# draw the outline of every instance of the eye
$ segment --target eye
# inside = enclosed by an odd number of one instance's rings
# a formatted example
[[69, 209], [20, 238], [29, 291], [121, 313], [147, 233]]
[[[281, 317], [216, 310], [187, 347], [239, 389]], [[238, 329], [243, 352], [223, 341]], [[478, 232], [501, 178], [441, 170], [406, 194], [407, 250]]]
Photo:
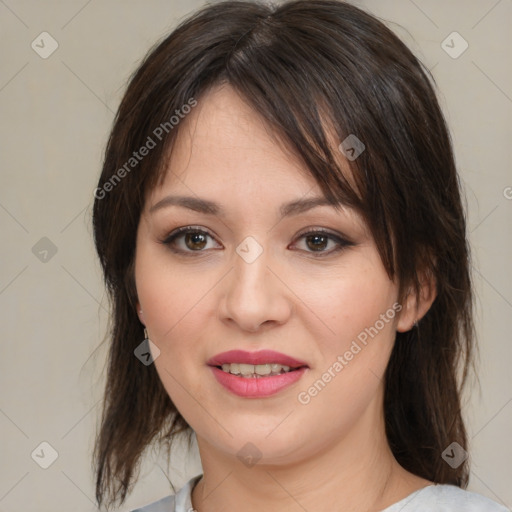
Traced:
[[[195, 253], [205, 252], [205, 249], [211, 249], [216, 247], [208, 247], [208, 238], [213, 239], [212, 235], [203, 229], [195, 226], [184, 226], [175, 230], [160, 242], [168, 246], [173, 252], [191, 256]], [[306, 252], [311, 253], [316, 257], [326, 256], [342, 250], [346, 247], [353, 246], [354, 243], [341, 236], [326, 230], [320, 229], [315, 229], [299, 235], [299, 240], [304, 240], [306, 249], [304, 249]], [[327, 250], [330, 245], [331, 250]]]
[[[329, 255], [339, 251], [346, 247], [353, 246], [354, 243], [341, 236], [322, 229], [318, 229], [309, 231], [299, 236], [299, 240], [304, 240], [306, 248], [306, 252], [317, 253], [313, 255], [319, 257]], [[330, 246], [331, 246], [331, 250], [325, 250]]]
[[169, 246], [171, 250], [178, 253], [189, 254], [195, 252], [204, 252], [203, 249], [210, 249], [213, 247], [208, 247], [208, 238], [214, 239], [208, 232], [200, 228], [193, 226], [186, 226], [177, 229], [168, 235], [161, 243]]

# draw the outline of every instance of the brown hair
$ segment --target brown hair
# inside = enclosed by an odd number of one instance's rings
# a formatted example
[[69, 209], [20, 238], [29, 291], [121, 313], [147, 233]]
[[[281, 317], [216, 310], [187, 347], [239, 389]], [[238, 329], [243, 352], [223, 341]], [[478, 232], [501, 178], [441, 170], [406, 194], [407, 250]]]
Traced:
[[[332, 205], [342, 202], [360, 211], [368, 224], [389, 277], [398, 279], [402, 300], [409, 289], [419, 294], [421, 271], [435, 278], [437, 298], [415, 329], [397, 335], [385, 377], [385, 423], [389, 444], [398, 462], [410, 472], [432, 481], [466, 487], [468, 478], [467, 461], [453, 470], [442, 458], [442, 451], [454, 441], [467, 448], [466, 432], [461, 413], [461, 393], [472, 360], [474, 335], [469, 251], [459, 183], [450, 137], [427, 71], [404, 44], [380, 20], [349, 4], [332, 0], [297, 0], [274, 6], [236, 0], [206, 6], [187, 19], [150, 52], [131, 79], [116, 116], [108, 144], [93, 211], [94, 237], [113, 309], [104, 406], [94, 454], [97, 504], [123, 502], [133, 485], [144, 450], [156, 440], [169, 448], [177, 433], [192, 431], [168, 396], [153, 365], [145, 366], [133, 355], [144, 336], [135, 308], [136, 296], [133, 271], [136, 234], [146, 192], [156, 185], [165, 170], [168, 153], [181, 125], [170, 126], [169, 119], [193, 98], [198, 100], [211, 86], [228, 82], [302, 160]], [[365, 151], [349, 164], [355, 183], [348, 183], [339, 165], [339, 149], [328, 142], [333, 134], [339, 143], [352, 133], [365, 144]], [[149, 153], [129, 168], [125, 165], [160, 127], [161, 139]]]

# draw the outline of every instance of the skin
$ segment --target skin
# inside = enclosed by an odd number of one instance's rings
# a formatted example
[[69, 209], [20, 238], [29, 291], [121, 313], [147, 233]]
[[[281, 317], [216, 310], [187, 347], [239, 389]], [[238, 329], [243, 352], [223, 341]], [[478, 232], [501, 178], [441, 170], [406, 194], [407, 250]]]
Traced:
[[[388, 278], [364, 220], [353, 210], [322, 206], [280, 220], [279, 207], [285, 202], [323, 194], [302, 163], [279, 145], [259, 116], [227, 84], [210, 90], [182, 123], [163, 183], [149, 193], [138, 229], [135, 272], [140, 321], [146, 326], [151, 340], [162, 351], [154, 363], [167, 393], [196, 434], [204, 475], [192, 494], [193, 505], [198, 512], [234, 510], [243, 502], [245, 511], [312, 511], [316, 512], [380, 510], [431, 483], [404, 470], [395, 460], [386, 441], [383, 418], [383, 377], [397, 331], [406, 331], [427, 312], [434, 298], [432, 283], [426, 283], [419, 300], [409, 296], [400, 310], [307, 405], [299, 402], [297, 397], [325, 373], [365, 328], [372, 325], [398, 301], [398, 284]], [[257, 350], [270, 348], [307, 362], [309, 368], [299, 382], [268, 398], [241, 398], [219, 385], [205, 362], [214, 355], [230, 349]], [[150, 210], [164, 198], [176, 194], [210, 199], [226, 209], [223, 217], [171, 205]], [[187, 240], [184, 234], [173, 243], [186, 254], [177, 253], [161, 241], [177, 228], [190, 225], [208, 232], [209, 236]], [[249, 235], [264, 249], [261, 255], [250, 264], [238, 255], [235, 248]], [[332, 238], [316, 240], [301, 235], [321, 227], [353, 243], [331, 253], [338, 246]], [[236, 455], [249, 442], [256, 446], [263, 457], [252, 468], [242, 463]]]

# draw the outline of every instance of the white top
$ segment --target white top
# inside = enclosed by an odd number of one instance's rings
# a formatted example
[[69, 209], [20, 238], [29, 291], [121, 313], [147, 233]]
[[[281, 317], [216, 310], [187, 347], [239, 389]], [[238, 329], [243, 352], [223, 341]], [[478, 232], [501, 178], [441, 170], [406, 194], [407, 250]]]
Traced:
[[[380, 512], [512, 512], [504, 506], [482, 495], [464, 490], [454, 485], [442, 484], [433, 484], [413, 492], [405, 498]], [[201, 474], [189, 480], [179, 491], [176, 495], [171, 495], [130, 512], [194, 512], [191, 501], [191, 491], [202, 476]]]

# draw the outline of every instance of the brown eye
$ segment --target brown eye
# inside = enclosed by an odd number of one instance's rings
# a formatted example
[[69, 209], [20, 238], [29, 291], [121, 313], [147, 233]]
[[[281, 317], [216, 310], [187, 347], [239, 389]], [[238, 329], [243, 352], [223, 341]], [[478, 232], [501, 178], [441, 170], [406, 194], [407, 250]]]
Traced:
[[304, 240], [305, 249], [300, 249], [307, 253], [312, 254], [316, 257], [329, 256], [355, 244], [343, 236], [321, 229], [310, 231], [299, 236], [299, 241]]
[[310, 235], [306, 237], [307, 242], [307, 246], [314, 251], [323, 251], [327, 246], [330, 237], [324, 235], [314, 234], [315, 235]]
[[209, 252], [208, 249], [219, 247], [212, 246], [210, 241], [214, 241], [214, 238], [207, 232], [202, 229], [191, 226], [185, 226], [174, 231], [160, 242], [167, 246], [174, 252], [186, 255], [191, 255], [205, 253]]
[[206, 241], [207, 236], [201, 232], [190, 232], [185, 234], [185, 239], [184, 237], [185, 244], [189, 249], [194, 250], [201, 250], [206, 246], [207, 240]]

